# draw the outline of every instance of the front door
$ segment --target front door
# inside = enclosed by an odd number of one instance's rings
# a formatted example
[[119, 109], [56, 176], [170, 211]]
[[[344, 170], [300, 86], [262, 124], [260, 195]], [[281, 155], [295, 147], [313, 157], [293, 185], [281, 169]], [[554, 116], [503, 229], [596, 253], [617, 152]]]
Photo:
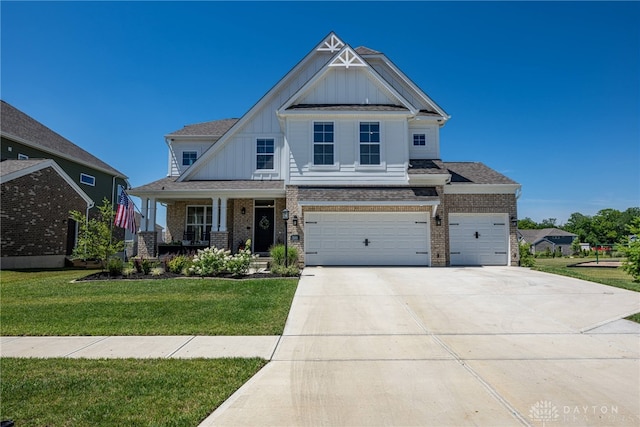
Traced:
[[253, 251], [257, 253], [267, 253], [274, 242], [274, 207], [262, 207], [256, 206], [254, 218], [254, 247]]

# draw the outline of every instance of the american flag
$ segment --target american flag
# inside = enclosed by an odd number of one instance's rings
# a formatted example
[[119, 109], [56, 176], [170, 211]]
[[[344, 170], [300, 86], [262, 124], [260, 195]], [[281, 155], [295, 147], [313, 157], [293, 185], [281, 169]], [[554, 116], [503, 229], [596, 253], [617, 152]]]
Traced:
[[128, 230], [135, 234], [137, 230], [134, 213], [134, 205], [127, 194], [124, 189], [122, 189], [119, 198], [118, 202], [118, 206], [114, 223], [118, 227], [127, 229]]

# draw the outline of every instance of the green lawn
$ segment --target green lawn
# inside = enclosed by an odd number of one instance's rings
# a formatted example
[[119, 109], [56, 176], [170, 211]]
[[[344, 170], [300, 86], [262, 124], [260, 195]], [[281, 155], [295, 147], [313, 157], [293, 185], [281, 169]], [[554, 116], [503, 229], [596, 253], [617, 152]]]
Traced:
[[[570, 267], [574, 264], [591, 261], [595, 261], [595, 258], [536, 258], [536, 265], [533, 269], [545, 272], [572, 277], [599, 283], [629, 290], [640, 292], [640, 282], [634, 282], [632, 277], [620, 268], [598, 267]], [[634, 314], [627, 319], [640, 323], [640, 314]], [[600, 258], [601, 261], [610, 261], [610, 258]]]
[[0, 360], [2, 378], [0, 389], [2, 400], [0, 407], [0, 419], [13, 419], [16, 426], [196, 426], [266, 363], [262, 359], [168, 360], [153, 359], [149, 360], [119, 359], [105, 360], [71, 359], [22, 359], [6, 358]]
[[297, 279], [284, 278], [237, 280], [189, 278], [152, 280], [70, 282], [89, 274], [81, 270], [23, 272], [3, 271], [0, 276], [1, 286], [0, 335], [7, 336], [25, 335], [38, 336], [101, 335], [278, 335], [282, 333], [297, 284]]

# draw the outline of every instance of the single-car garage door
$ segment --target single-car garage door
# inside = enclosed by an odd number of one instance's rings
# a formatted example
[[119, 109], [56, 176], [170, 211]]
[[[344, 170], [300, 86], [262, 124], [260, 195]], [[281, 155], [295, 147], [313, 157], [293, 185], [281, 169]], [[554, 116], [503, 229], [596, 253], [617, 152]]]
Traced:
[[449, 214], [450, 260], [450, 265], [508, 265], [508, 226], [506, 214]]
[[351, 212], [307, 212], [305, 216], [305, 264], [310, 265], [421, 265], [426, 266], [430, 265], [429, 213]]

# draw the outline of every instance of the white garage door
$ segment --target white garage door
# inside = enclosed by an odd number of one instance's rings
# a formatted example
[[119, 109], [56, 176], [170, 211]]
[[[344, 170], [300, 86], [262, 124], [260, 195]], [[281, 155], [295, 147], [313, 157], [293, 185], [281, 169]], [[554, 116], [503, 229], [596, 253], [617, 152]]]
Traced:
[[508, 265], [508, 226], [506, 214], [449, 214], [450, 253], [450, 265]]
[[427, 213], [377, 213], [310, 212], [305, 214], [305, 264], [311, 265], [430, 265], [430, 253], [429, 218]]

